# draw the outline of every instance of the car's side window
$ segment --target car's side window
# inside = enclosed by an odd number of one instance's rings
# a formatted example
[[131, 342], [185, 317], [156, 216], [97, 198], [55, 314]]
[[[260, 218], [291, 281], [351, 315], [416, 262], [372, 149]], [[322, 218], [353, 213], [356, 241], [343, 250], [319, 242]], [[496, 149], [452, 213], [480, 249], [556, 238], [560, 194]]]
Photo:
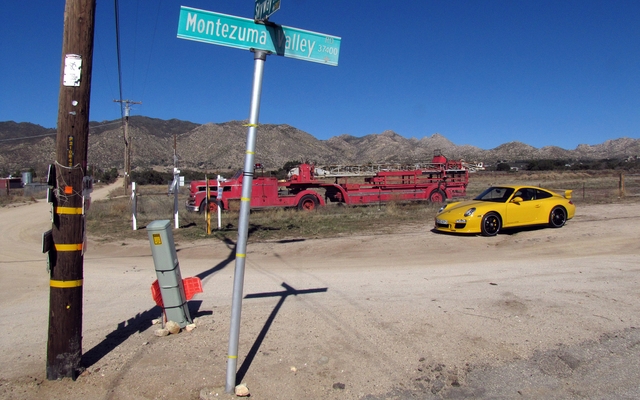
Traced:
[[533, 200], [537, 199], [536, 198], [535, 190], [531, 189], [524, 189], [523, 198], [526, 201]]
[[536, 199], [543, 199], [551, 197], [552, 195], [548, 192], [540, 190], [536, 190], [536, 195], [535, 193]]
[[521, 197], [523, 201], [527, 201], [536, 199], [535, 193], [532, 189], [524, 188], [519, 190], [518, 190], [514, 196], [515, 197]]

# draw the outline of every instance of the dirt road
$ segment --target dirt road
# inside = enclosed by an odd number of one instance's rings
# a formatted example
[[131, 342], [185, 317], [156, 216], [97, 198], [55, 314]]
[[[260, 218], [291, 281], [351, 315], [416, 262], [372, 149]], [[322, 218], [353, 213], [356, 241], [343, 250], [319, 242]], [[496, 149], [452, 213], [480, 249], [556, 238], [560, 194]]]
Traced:
[[[640, 398], [640, 243], [639, 239], [640, 203], [578, 206], [576, 217], [561, 229], [531, 229], [502, 234], [492, 238], [442, 235], [431, 232], [432, 221], [423, 221], [394, 234], [249, 244], [247, 255], [238, 374], [256, 399], [434, 399], [490, 398], [555, 399], [578, 398], [601, 399]], [[8, 399], [198, 399], [202, 389], [224, 387], [234, 259], [233, 248], [221, 242], [176, 243], [183, 277], [202, 276], [204, 291], [191, 301], [192, 316], [199, 318], [199, 327], [192, 332], [156, 338], [151, 320], [162, 314], [151, 298], [149, 287], [156, 277], [144, 230], [140, 240], [111, 243], [90, 242], [85, 258], [83, 341], [83, 360], [88, 372], [76, 380], [46, 381], [45, 368], [49, 288], [44, 256], [40, 249], [41, 233], [50, 228], [48, 204], [40, 203], [0, 209], [3, 228], [0, 237], [0, 312], [3, 329], [1, 337], [0, 397]]]

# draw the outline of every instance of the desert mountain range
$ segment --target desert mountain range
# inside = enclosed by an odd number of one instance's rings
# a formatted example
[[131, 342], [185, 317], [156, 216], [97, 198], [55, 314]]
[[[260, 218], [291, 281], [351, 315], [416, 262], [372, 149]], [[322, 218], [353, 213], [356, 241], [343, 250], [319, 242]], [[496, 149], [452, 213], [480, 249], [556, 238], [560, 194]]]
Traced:
[[[255, 161], [270, 169], [277, 169], [290, 160], [313, 162], [317, 165], [336, 164], [344, 165], [389, 162], [429, 161], [437, 149], [448, 158], [492, 164], [500, 160], [510, 161], [544, 159], [582, 160], [637, 157], [640, 153], [640, 139], [618, 138], [596, 145], [583, 144], [572, 150], [552, 146], [536, 148], [521, 142], [509, 142], [489, 150], [467, 145], [456, 145], [438, 133], [420, 139], [404, 137], [390, 130], [361, 137], [342, 135], [321, 141], [308, 133], [288, 125], [264, 124], [258, 130]], [[173, 119], [165, 120], [132, 115], [129, 120], [129, 131], [133, 139], [132, 168], [172, 168], [174, 164], [174, 137], [179, 168], [201, 170], [242, 169], [245, 154], [247, 129], [244, 121], [200, 124]], [[7, 121], [0, 124], [0, 170], [13, 171], [31, 168], [44, 171], [46, 166], [55, 159], [56, 130], [29, 123]], [[113, 121], [91, 122], [88, 146], [88, 163], [102, 169], [123, 168], [124, 148], [122, 123], [119, 119]]]

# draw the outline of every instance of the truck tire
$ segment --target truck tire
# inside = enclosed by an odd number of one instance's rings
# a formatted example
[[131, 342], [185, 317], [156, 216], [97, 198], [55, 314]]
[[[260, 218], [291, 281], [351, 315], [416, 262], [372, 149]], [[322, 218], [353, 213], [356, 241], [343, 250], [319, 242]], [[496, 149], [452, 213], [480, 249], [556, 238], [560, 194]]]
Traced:
[[436, 189], [431, 192], [429, 196], [429, 200], [433, 203], [441, 203], [445, 201], [446, 199], [446, 195], [443, 191], [439, 189]]
[[[209, 205], [209, 212], [212, 213], [217, 213], [217, 204], [216, 200], [210, 200]], [[206, 203], [206, 200], [203, 200], [200, 205], [199, 209], [199, 213], [205, 214]]]
[[312, 211], [316, 209], [319, 203], [319, 202], [316, 196], [309, 194], [302, 196], [298, 204], [298, 210]]

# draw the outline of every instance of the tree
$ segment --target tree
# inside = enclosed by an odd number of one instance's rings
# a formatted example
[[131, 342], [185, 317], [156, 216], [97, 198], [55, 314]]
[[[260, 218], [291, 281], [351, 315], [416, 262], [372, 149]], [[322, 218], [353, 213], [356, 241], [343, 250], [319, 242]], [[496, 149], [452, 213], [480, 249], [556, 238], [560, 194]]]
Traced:
[[509, 172], [511, 169], [510, 165], [506, 163], [499, 163], [496, 167], [496, 171], [498, 171]]
[[279, 179], [286, 179], [289, 171], [294, 168], [298, 167], [301, 162], [299, 161], [287, 161], [283, 166], [282, 168], [276, 171], [276, 177]]

